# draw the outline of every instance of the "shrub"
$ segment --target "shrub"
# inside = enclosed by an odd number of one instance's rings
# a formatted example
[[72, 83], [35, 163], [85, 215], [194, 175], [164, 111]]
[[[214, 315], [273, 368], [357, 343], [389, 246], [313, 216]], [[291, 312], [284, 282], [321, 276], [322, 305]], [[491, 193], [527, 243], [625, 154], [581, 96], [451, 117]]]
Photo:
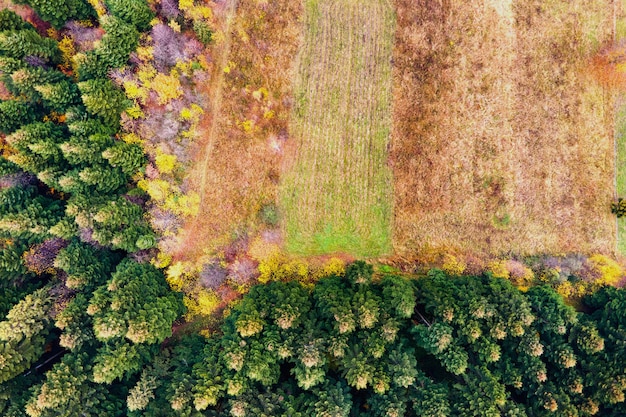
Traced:
[[199, 41], [203, 43], [205, 46], [209, 44], [212, 39], [212, 32], [210, 28], [207, 23], [201, 20], [196, 20], [193, 24], [193, 29]]

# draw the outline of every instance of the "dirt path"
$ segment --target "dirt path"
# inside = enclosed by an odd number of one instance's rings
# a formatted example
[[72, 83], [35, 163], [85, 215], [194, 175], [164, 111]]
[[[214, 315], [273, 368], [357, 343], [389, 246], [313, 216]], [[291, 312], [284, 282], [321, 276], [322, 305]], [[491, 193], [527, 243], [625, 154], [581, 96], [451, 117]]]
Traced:
[[[206, 194], [206, 172], [216, 140], [221, 112], [224, 81], [224, 69], [227, 65], [231, 49], [232, 37], [231, 28], [237, 8], [238, 0], [227, 0], [225, 26], [223, 30], [224, 35], [223, 46], [219, 59], [217, 60], [215, 69], [216, 73], [214, 81], [205, 90], [205, 94], [212, 97], [210, 102], [211, 118], [204, 122], [200, 127], [200, 135], [205, 138], [204, 155], [202, 162], [200, 171], [201, 179], [199, 191], [201, 206], [204, 202]], [[207, 127], [207, 124], [211, 125]]]

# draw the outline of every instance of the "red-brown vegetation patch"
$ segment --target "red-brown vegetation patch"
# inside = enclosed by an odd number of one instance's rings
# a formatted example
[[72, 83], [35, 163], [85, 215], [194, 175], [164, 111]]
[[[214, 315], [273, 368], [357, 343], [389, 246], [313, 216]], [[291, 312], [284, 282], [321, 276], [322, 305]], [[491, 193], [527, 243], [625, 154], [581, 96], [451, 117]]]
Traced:
[[[222, 24], [223, 36], [219, 35], [215, 45], [212, 80], [206, 85], [205, 93], [211, 100], [210, 116], [200, 125], [201, 137], [197, 143], [196, 162], [189, 176], [191, 187], [201, 195], [201, 206], [199, 215], [187, 224], [178, 259], [193, 259], [204, 253], [213, 253], [220, 247], [225, 247], [239, 231], [257, 230], [263, 225], [258, 215], [263, 206], [275, 203], [283, 146], [288, 139], [287, 124], [290, 113], [291, 66], [298, 47], [299, 33], [298, 17], [301, 13], [301, 3], [295, 0], [239, 2], [234, 13], [232, 23], [227, 25], [228, 13], [220, 17], [217, 10], [216, 15]], [[230, 10], [227, 4], [223, 10]]]

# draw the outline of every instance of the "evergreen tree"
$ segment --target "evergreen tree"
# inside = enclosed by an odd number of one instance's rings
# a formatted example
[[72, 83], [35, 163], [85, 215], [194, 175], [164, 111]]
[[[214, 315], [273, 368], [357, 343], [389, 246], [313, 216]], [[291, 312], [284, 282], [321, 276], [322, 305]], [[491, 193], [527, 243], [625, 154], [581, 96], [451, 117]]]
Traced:
[[111, 14], [123, 20], [127, 23], [135, 26], [138, 31], [144, 31], [148, 29], [150, 22], [155, 16], [145, 0], [106, 0], [106, 4]]
[[102, 152], [114, 144], [114, 140], [109, 135], [103, 134], [93, 134], [86, 136], [72, 136], [68, 141], [61, 144], [60, 148], [66, 160], [72, 165], [76, 166], [101, 164], [105, 162], [102, 156]]
[[34, 87], [35, 89], [40, 95], [46, 107], [53, 111], [60, 113], [64, 113], [70, 107], [81, 103], [80, 93], [75, 83], [66, 79], [55, 83], [41, 84]]
[[95, 79], [78, 83], [84, 105], [89, 113], [100, 118], [105, 125], [115, 128], [119, 127], [120, 114], [127, 106], [127, 100], [123, 92], [110, 81], [105, 79]]
[[96, 336], [101, 340], [106, 341], [111, 339], [124, 337], [136, 344], [147, 343], [158, 343], [171, 335], [173, 322], [182, 312], [182, 303], [179, 295], [170, 291], [161, 272], [149, 264], [140, 264], [127, 258], [118, 265], [109, 282], [96, 290], [90, 304], [88, 311], [94, 318], [94, 329]]
[[65, 354], [60, 362], [55, 364], [51, 370], [47, 372], [45, 382], [34, 389], [31, 397], [26, 407], [26, 412], [29, 417], [73, 417], [77, 416], [94, 417], [116, 417], [122, 415], [123, 405], [123, 394], [114, 388], [101, 385], [93, 382], [91, 378], [93, 367], [87, 352]]
[[95, 12], [87, 0], [13, 0], [17, 4], [26, 4], [32, 7], [43, 20], [48, 22], [56, 29], [62, 28], [68, 20], [81, 20], [91, 18], [96, 16]]
[[66, 247], [59, 252], [54, 261], [54, 266], [62, 270], [67, 274], [66, 281], [67, 288], [93, 288], [104, 283], [109, 276], [113, 268], [114, 257], [110, 252], [105, 249], [97, 249], [91, 245], [76, 241], [73, 241]]
[[56, 42], [54, 39], [42, 37], [34, 29], [16, 30], [0, 31], [0, 54], [11, 58], [20, 59], [31, 56], [38, 57], [51, 64], [59, 64], [61, 55]]
[[118, 167], [127, 175], [133, 175], [146, 165], [146, 161], [143, 150], [138, 144], [130, 144], [123, 142], [118, 142], [111, 147], [102, 152], [102, 157], [106, 159], [112, 167]]
[[23, 125], [29, 124], [35, 122], [37, 116], [37, 112], [34, 107], [22, 100], [0, 100], [0, 133], [9, 134], [17, 130]]
[[0, 10], [0, 31], [15, 31], [27, 29], [35, 29], [30, 23], [26, 22], [18, 15], [13, 11], [5, 8], [5, 9]]
[[27, 296], [10, 310], [4, 321], [0, 322], [0, 384], [16, 376], [26, 370], [40, 357], [43, 352], [49, 328], [49, 312], [51, 305], [46, 289], [41, 289]]

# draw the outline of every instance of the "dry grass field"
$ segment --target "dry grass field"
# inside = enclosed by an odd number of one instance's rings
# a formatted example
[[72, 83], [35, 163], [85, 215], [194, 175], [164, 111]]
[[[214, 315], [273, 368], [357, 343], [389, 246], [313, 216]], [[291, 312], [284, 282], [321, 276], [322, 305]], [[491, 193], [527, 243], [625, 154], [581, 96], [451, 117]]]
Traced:
[[286, 250], [298, 254], [312, 254], [343, 252], [366, 257], [378, 256], [389, 252], [392, 208], [391, 175], [386, 163], [391, 123], [391, 62], [395, 18], [392, 6], [387, 0], [305, 0], [304, 34], [295, 69], [294, 96], [295, 101], [290, 128], [291, 138], [295, 143], [283, 172], [279, 197], [283, 213]]
[[399, 255], [411, 258], [420, 250], [458, 250], [489, 254], [516, 253], [521, 254], [614, 251], [616, 245], [615, 220], [609, 209], [614, 193], [613, 112], [612, 96], [594, 80], [587, 69], [591, 58], [602, 43], [610, 40], [612, 26], [612, 2], [605, 0], [568, 0], [461, 1], [395, 0], [398, 22], [394, 55], [394, 123], [391, 156], [395, 186], [394, 248]]

